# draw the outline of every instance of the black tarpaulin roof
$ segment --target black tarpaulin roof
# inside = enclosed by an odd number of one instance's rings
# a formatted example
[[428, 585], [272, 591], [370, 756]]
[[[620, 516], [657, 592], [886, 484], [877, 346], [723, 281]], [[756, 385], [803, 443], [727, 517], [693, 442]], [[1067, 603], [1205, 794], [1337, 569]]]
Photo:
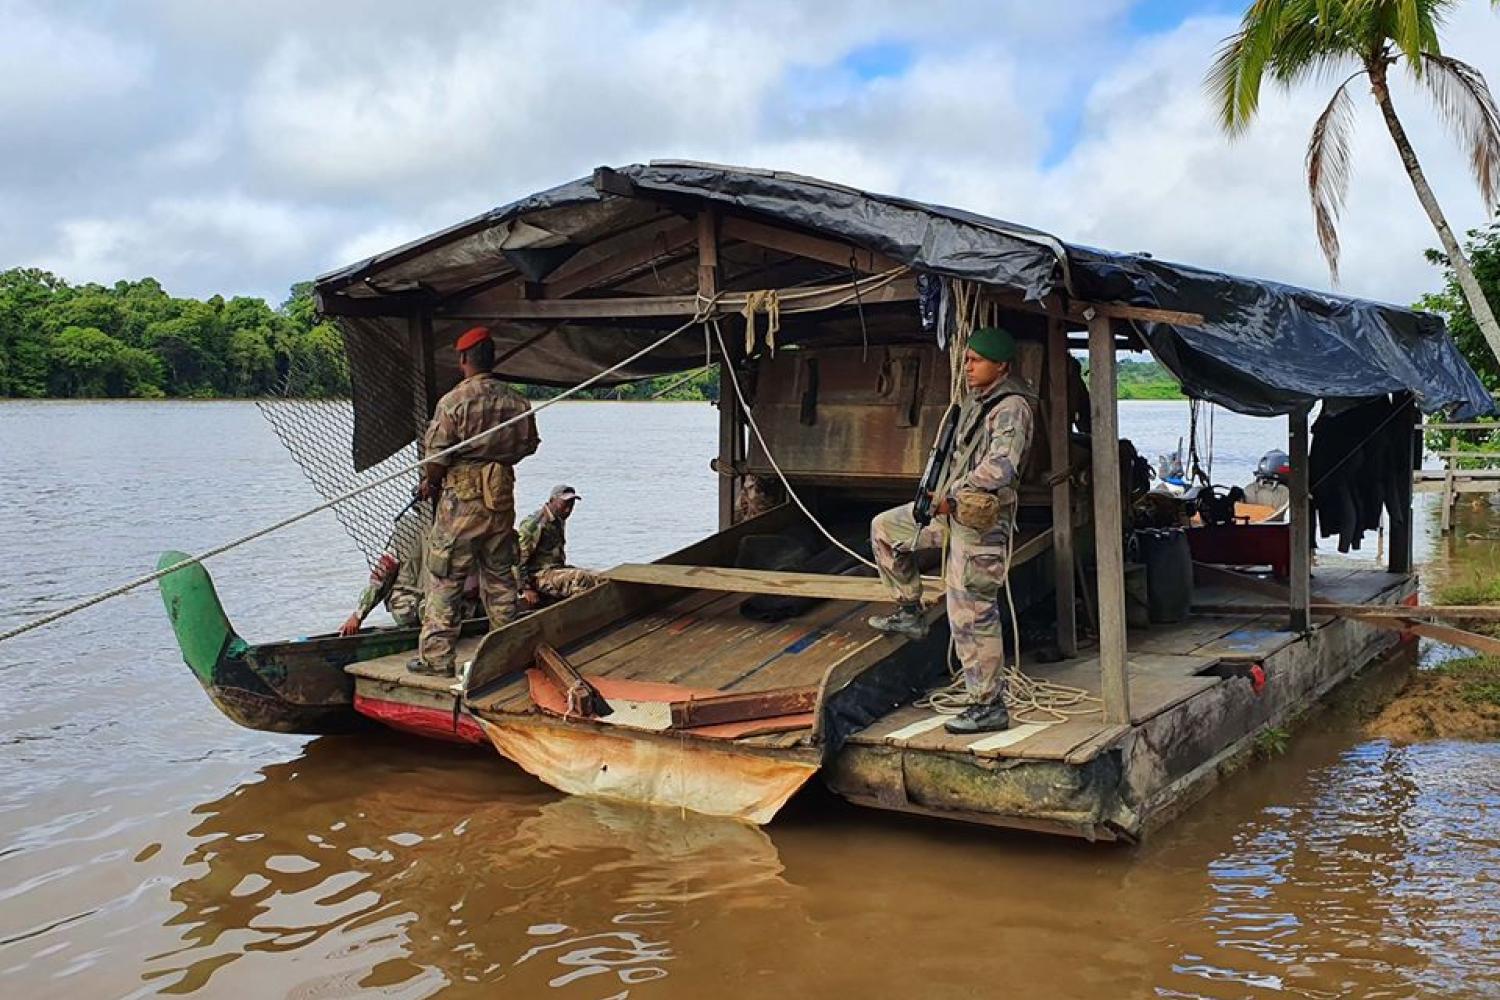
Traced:
[[[1180, 265], [1139, 254], [1113, 253], [1071, 244], [1038, 230], [947, 207], [871, 193], [799, 175], [693, 163], [662, 162], [607, 170], [525, 198], [420, 240], [319, 278], [314, 288], [333, 313], [340, 301], [364, 304], [391, 299], [391, 317], [402, 314], [396, 301], [416, 290], [437, 300], [461, 298], [512, 273], [538, 281], [579, 249], [661, 216], [680, 217], [689, 206], [709, 204], [882, 253], [916, 270], [1015, 290], [1031, 301], [1059, 292], [1079, 302], [1117, 303], [1202, 314], [1201, 328], [1139, 322], [1135, 326], [1155, 356], [1179, 378], [1187, 392], [1249, 414], [1272, 415], [1318, 399], [1366, 397], [1409, 390], [1425, 412], [1445, 411], [1462, 420], [1495, 411], [1491, 398], [1433, 315], [1399, 307]], [[499, 369], [511, 379], [573, 385], [660, 335], [659, 329], [557, 324], [545, 351], [519, 351]], [[371, 351], [404, 352], [404, 325], [393, 319], [339, 316], [356, 375], [356, 406], [361, 406], [357, 354]], [[702, 365], [702, 345], [685, 336], [619, 380]], [[501, 351], [534, 335], [538, 325], [518, 323], [497, 331]], [[441, 344], [463, 323], [440, 318], [434, 324]]]

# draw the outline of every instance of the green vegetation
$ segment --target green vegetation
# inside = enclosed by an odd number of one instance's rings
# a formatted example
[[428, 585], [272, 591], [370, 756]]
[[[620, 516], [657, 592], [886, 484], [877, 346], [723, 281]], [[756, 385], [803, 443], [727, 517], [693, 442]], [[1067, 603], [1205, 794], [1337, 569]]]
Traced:
[[1255, 750], [1260, 757], [1267, 758], [1283, 755], [1290, 745], [1290, 735], [1288, 731], [1279, 727], [1268, 727], [1257, 734], [1254, 741]]
[[1469, 579], [1451, 580], [1436, 589], [1434, 596], [1437, 603], [1441, 605], [1482, 605], [1500, 603], [1500, 576], [1493, 573], [1482, 573], [1476, 570]]
[[1121, 360], [1118, 365], [1118, 398], [1122, 400], [1175, 400], [1185, 398], [1178, 382], [1163, 366], [1154, 360], [1146, 361]]
[[1490, 656], [1472, 656], [1448, 661], [1433, 669], [1434, 673], [1453, 679], [1458, 685], [1457, 695], [1467, 705], [1500, 708], [1500, 657]]
[[[1447, 255], [1437, 250], [1429, 249], [1426, 254], [1429, 261], [1442, 268], [1444, 284], [1440, 291], [1422, 297], [1414, 307], [1444, 316], [1450, 336], [1489, 392], [1500, 392], [1500, 366], [1479, 326]], [[1468, 258], [1482, 292], [1492, 302], [1500, 302], [1500, 223], [1493, 223], [1469, 232], [1466, 247]], [[1427, 435], [1427, 447], [1434, 450], [1493, 450], [1500, 441], [1496, 437], [1497, 432], [1485, 431], [1434, 432]], [[1461, 459], [1460, 467], [1484, 466], [1486, 461]]]
[[293, 365], [306, 376], [307, 393], [317, 396], [341, 395], [349, 391], [342, 341], [336, 329], [315, 315], [308, 284], [298, 284], [278, 310], [259, 298], [214, 296], [206, 301], [169, 296], [155, 279], [76, 286], [37, 268], [0, 271], [0, 397], [86, 397], [185, 398], [252, 397], [268, 393]]

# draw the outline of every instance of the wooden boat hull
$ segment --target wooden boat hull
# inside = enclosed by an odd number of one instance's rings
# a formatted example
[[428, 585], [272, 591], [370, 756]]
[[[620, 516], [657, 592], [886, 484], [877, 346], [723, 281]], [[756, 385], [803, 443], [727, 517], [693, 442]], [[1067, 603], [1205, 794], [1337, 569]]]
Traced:
[[[252, 645], [239, 636], [226, 616], [207, 569], [197, 563], [169, 573], [161, 579], [158, 586], [186, 663], [213, 703], [231, 720], [252, 730], [315, 735], [355, 731], [370, 724], [354, 709], [354, 680], [343, 671], [347, 664], [416, 647], [417, 629], [369, 630], [351, 637], [321, 636], [303, 640]], [[166, 568], [187, 558], [183, 552], [168, 551], [160, 557], [157, 568]]]

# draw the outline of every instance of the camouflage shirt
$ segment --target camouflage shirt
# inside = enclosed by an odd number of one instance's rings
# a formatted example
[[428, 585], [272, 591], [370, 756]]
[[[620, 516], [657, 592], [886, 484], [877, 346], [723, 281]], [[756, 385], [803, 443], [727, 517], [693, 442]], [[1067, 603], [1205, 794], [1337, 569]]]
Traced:
[[[464, 379], [439, 400], [424, 439], [423, 456], [444, 450], [482, 431], [530, 410], [529, 403], [496, 375], [481, 373]], [[433, 464], [450, 467], [458, 463], [495, 463], [513, 465], [536, 451], [539, 443], [534, 417], [528, 417], [494, 433], [456, 454], [431, 460]]]
[[937, 495], [950, 496], [960, 489], [969, 488], [992, 492], [1007, 486], [1019, 486], [1020, 473], [1033, 437], [1035, 396], [1024, 381], [1009, 375], [981, 394], [970, 394], [962, 401], [954, 450]]
[[554, 515], [550, 508], [544, 504], [540, 509], [523, 519], [518, 529], [518, 569], [523, 587], [528, 585], [537, 573], [544, 570], [566, 566], [564, 521]]

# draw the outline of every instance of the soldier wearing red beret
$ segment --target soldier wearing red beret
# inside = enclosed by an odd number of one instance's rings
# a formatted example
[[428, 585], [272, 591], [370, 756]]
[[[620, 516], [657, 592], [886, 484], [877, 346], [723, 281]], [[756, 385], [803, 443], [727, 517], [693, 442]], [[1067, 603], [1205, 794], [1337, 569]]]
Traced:
[[[424, 466], [418, 495], [438, 501], [426, 556], [428, 587], [417, 656], [408, 669], [421, 674], [454, 675], [464, 581], [472, 571], [478, 574], [481, 600], [493, 627], [503, 626], [516, 615], [517, 538], [514, 528], [514, 465], [537, 450], [539, 439], [528, 402], [492, 371], [495, 360], [494, 342], [487, 327], [473, 327], [455, 341], [463, 379], [439, 401], [423, 441]], [[437, 457], [439, 452], [524, 414], [522, 418], [451, 455]]]

